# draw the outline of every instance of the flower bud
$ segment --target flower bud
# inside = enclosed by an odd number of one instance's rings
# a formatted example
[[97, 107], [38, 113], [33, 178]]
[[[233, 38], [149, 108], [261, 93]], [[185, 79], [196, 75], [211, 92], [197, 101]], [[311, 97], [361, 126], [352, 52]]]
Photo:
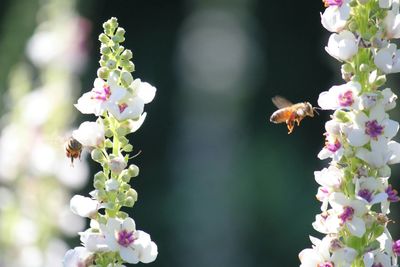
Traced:
[[104, 144], [106, 148], [112, 148], [113, 146], [113, 144], [111, 140], [110, 139], [106, 139]]
[[129, 72], [133, 72], [135, 70], [135, 66], [133, 62], [131, 61], [127, 61], [123, 60], [125, 61], [121, 61], [121, 65], [124, 69], [125, 70]]
[[120, 157], [115, 157], [110, 160], [109, 164], [111, 171], [115, 174], [119, 174], [126, 168], [127, 164], [125, 160], [122, 156], [118, 156]]
[[133, 56], [132, 51], [128, 49], [127, 49], [121, 54], [121, 58], [125, 60], [128, 60], [132, 58]]
[[136, 191], [137, 190], [135, 190], [132, 188], [131, 188], [126, 192], [126, 196], [128, 197], [132, 197], [134, 200], [135, 202], [137, 199], [138, 195]]
[[109, 70], [105, 67], [102, 67], [98, 69], [97, 72], [97, 76], [102, 79], [105, 80], [108, 78], [109, 74]]
[[124, 182], [120, 184], [122, 185], [120, 186], [122, 191], [128, 191], [131, 187], [128, 183]]
[[103, 163], [106, 161], [105, 157], [101, 150], [96, 148], [92, 150], [91, 155], [92, 159], [97, 162], [102, 164]]
[[112, 69], [116, 68], [116, 61], [114, 60], [108, 60], [106, 66], [107, 68]]
[[129, 207], [133, 207], [135, 202], [136, 202], [134, 198], [132, 197], [128, 197], [125, 199], [124, 206]]
[[118, 190], [119, 186], [119, 184], [117, 180], [115, 179], [110, 179], [106, 181], [105, 186], [107, 192], [114, 191]]
[[104, 183], [107, 179], [107, 178], [104, 172], [101, 171], [97, 172], [94, 176], [94, 181], [98, 181], [97, 180], [102, 182]]
[[130, 144], [125, 145], [122, 149], [124, 152], [128, 152], [128, 153], [133, 151], [133, 146]]
[[130, 177], [137, 177], [139, 174], [139, 170], [138, 166], [137, 166], [133, 164], [131, 164], [128, 169], [128, 173]]
[[106, 129], [105, 134], [105, 136], [109, 138], [113, 136], [113, 133], [111, 129]]
[[100, 53], [103, 55], [107, 55], [111, 53], [111, 49], [107, 46], [104, 44], [102, 44], [100, 49]]
[[124, 84], [126, 84], [126, 88], [127, 87], [133, 82], [133, 78], [131, 73], [129, 72], [123, 71], [121, 75], [121, 79]]
[[363, 64], [360, 65], [360, 71], [362, 72], [366, 72], [370, 70], [368, 69], [370, 69], [368, 65], [363, 63]]
[[386, 82], [386, 77], [385, 75], [381, 75], [380, 77], [379, 75], [375, 82], [375, 84], [378, 88], [379, 87], [385, 84]]
[[107, 194], [104, 189], [101, 189], [97, 190], [97, 200], [104, 202], [106, 199], [107, 201]]
[[336, 119], [342, 122], [344, 122], [344, 123], [349, 121], [349, 120], [348, 116], [346, 112], [342, 110], [336, 110], [333, 115]]
[[107, 45], [110, 41], [110, 39], [106, 34], [102, 33], [99, 35], [99, 41], [104, 44]]

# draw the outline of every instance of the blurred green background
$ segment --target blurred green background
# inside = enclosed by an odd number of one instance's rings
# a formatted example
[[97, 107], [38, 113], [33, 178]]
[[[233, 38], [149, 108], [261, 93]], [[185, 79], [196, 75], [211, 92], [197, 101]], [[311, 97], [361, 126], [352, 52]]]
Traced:
[[[329, 118], [330, 112], [324, 112], [313, 119], [307, 119], [289, 136], [285, 126], [269, 123], [269, 116], [275, 109], [270, 99], [275, 95], [283, 95], [294, 102], [307, 101], [315, 104], [319, 93], [343, 82], [340, 77], [340, 65], [323, 50], [330, 34], [321, 26], [319, 14], [324, 8], [320, 1], [202, 0], [171, 1], [159, 0], [134, 1], [80, 0], [78, 4], [79, 13], [92, 22], [89, 65], [81, 77], [84, 90], [90, 90], [95, 77], [99, 58], [97, 37], [105, 20], [115, 15], [127, 32], [125, 46], [134, 52], [135, 75], [157, 87], [156, 99], [146, 107], [148, 114], [145, 124], [131, 139], [137, 150], [142, 150], [142, 154], [132, 160], [142, 171], [132, 184], [139, 194], [139, 200], [130, 212], [137, 223], [137, 227], [151, 234], [159, 249], [159, 256], [152, 266], [178, 267], [293, 266], [299, 265], [298, 252], [310, 245], [308, 235], [319, 236], [311, 225], [320, 206], [315, 197], [317, 186], [312, 173], [328, 165], [316, 157], [323, 144], [324, 122]], [[7, 76], [14, 63], [24, 57], [25, 43], [34, 30], [40, 0], [1, 0], [0, 5], [0, 93], [7, 91]], [[389, 77], [389, 86], [398, 94], [399, 74]], [[399, 189], [399, 167], [393, 166], [392, 184]], [[393, 205], [391, 217], [396, 221], [400, 219], [398, 205]], [[395, 223], [391, 228], [393, 237], [397, 239], [400, 233]], [[397, 108], [391, 114], [396, 120], [400, 120]], [[71, 245], [76, 246], [79, 240], [71, 240]], [[92, 164], [93, 172], [98, 170], [99, 166]]]

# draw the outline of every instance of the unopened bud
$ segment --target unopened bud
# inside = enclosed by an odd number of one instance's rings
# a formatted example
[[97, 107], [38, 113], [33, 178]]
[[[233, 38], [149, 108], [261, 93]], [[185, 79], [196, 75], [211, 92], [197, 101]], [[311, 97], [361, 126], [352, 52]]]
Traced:
[[94, 176], [94, 181], [99, 181], [104, 183], [107, 179], [107, 178], [104, 172], [102, 171], [97, 172]]
[[380, 77], [379, 75], [375, 82], [375, 84], [378, 88], [379, 87], [385, 84], [386, 82], [386, 77], [385, 75], [381, 75]]
[[125, 199], [124, 206], [129, 207], [133, 207], [135, 202], [136, 202], [134, 198], [132, 197], [128, 197]]
[[121, 55], [121, 56], [124, 60], [128, 60], [132, 58], [133, 56], [132, 51], [128, 49], [126, 49]]
[[137, 177], [139, 174], [139, 170], [138, 166], [137, 166], [133, 164], [131, 164], [128, 169], [128, 172], [129, 176], [133, 177]]
[[107, 63], [106, 67], [110, 69], [114, 69], [116, 66], [116, 61], [114, 60], [108, 60]]
[[368, 65], [363, 63], [363, 64], [360, 65], [360, 71], [363, 72], [368, 72], [370, 68], [369, 67]]
[[119, 186], [119, 184], [117, 180], [115, 179], [110, 179], [106, 181], [105, 185], [106, 191], [111, 192], [109, 191], [114, 191], [118, 190]]
[[109, 74], [109, 70], [105, 67], [102, 67], [98, 69], [97, 72], [97, 76], [102, 79], [105, 80], [108, 78]]
[[118, 174], [119, 174], [126, 168], [127, 164], [125, 160], [122, 156], [120, 156], [118, 157], [112, 158], [109, 163], [110, 168], [113, 173]]
[[102, 33], [99, 35], [99, 41], [104, 44], [107, 45], [110, 41], [110, 39], [106, 34]]
[[123, 71], [121, 75], [121, 79], [124, 84], [127, 88], [133, 81], [133, 78], [131, 73], [126, 71]]
[[102, 44], [100, 48], [100, 53], [103, 55], [107, 55], [111, 53], [111, 49], [107, 46], [108, 45]]
[[96, 148], [97, 149], [92, 150], [91, 155], [92, 159], [97, 162], [102, 164], [102, 163], [106, 162], [104, 161], [106, 160], [104, 155], [101, 150]]

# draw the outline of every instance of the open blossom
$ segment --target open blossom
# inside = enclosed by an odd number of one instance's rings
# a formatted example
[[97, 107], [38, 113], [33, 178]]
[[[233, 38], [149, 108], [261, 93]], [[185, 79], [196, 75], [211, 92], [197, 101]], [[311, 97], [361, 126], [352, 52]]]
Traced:
[[86, 267], [90, 266], [93, 262], [93, 254], [84, 247], [77, 247], [68, 251], [67, 252], [64, 257], [63, 264], [64, 267]]
[[386, 36], [388, 39], [393, 38], [400, 38], [400, 15], [398, 12], [398, 10], [389, 10], [384, 20], [384, 24], [386, 33]]
[[126, 90], [124, 94], [119, 94], [111, 95], [110, 99], [108, 103], [107, 107], [109, 111], [117, 120], [121, 121], [129, 119], [137, 120], [142, 114], [144, 109], [144, 105], [151, 102], [154, 98], [156, 92], [156, 88], [145, 82], [141, 82], [141, 79], [135, 79], [132, 83], [129, 89], [131, 90]]
[[383, 187], [381, 181], [380, 181], [374, 177], [363, 177], [359, 178], [355, 178], [355, 191], [357, 195], [358, 199], [362, 199], [363, 200], [368, 204], [372, 205], [386, 200], [388, 196], [387, 193], [383, 192]]
[[339, 190], [341, 185], [342, 181], [343, 172], [341, 170], [334, 166], [329, 166], [329, 168], [324, 168], [323, 170], [314, 172], [316, 182], [321, 185], [319, 189], [318, 190], [317, 199], [322, 202], [323, 202], [323, 206], [320, 208], [323, 210], [327, 210], [327, 208], [329, 197], [331, 193]]
[[351, 81], [347, 83], [342, 85], [332, 87], [327, 91], [320, 93], [318, 100], [318, 105], [323, 109], [328, 110], [341, 109], [339, 108], [346, 109], [358, 109], [360, 102], [359, 95], [361, 91], [361, 85], [357, 82]]
[[80, 143], [84, 146], [91, 147], [95, 147], [99, 146], [105, 141], [105, 137], [104, 134], [105, 134], [103, 125], [101, 123], [93, 122], [88, 122], [86, 121], [81, 124], [78, 129], [73, 131], [72, 136]]
[[127, 218], [123, 220], [111, 218], [109, 218], [106, 225], [99, 225], [105, 237], [106, 242], [111, 251], [119, 251], [121, 257], [125, 262], [137, 264], [138, 262], [149, 263], [155, 260], [158, 253], [156, 244], [152, 242], [149, 235], [145, 232], [136, 230], [135, 221], [131, 218]]
[[399, 59], [400, 55], [400, 51], [394, 43], [390, 43], [389, 45], [385, 47], [380, 49], [376, 54], [374, 58], [374, 62], [377, 67], [383, 72], [386, 74], [399, 72], [400, 70], [400, 61]]
[[366, 228], [364, 220], [363, 221], [362, 216], [366, 214], [368, 210], [363, 201], [357, 200], [353, 200], [346, 197], [343, 193], [335, 192], [330, 195], [329, 203], [332, 207], [338, 217], [341, 221], [341, 225], [346, 226], [350, 233], [358, 237], [362, 237], [365, 232]]
[[116, 98], [120, 97], [125, 94], [126, 90], [118, 85], [118, 81], [119, 77], [115, 72], [111, 72], [111, 73], [107, 82], [100, 78], [96, 78], [94, 82], [94, 88], [90, 91], [82, 95], [78, 100], [77, 104], [74, 105], [78, 110], [84, 114], [94, 114], [97, 116], [101, 115], [106, 109], [111, 97]]
[[74, 213], [82, 217], [90, 217], [96, 214], [100, 206], [99, 202], [90, 198], [79, 195], [74, 195], [70, 201], [70, 207], [73, 213]]
[[335, 3], [328, 3], [329, 5], [321, 16], [321, 22], [322, 24], [328, 31], [333, 32], [339, 32], [344, 29], [345, 26], [350, 16], [350, 9], [349, 2], [350, 1], [347, 0], [343, 1], [338, 1]]
[[310, 239], [313, 244], [313, 248], [309, 249], [304, 249], [299, 255], [301, 263], [300, 267], [332, 267], [337, 266], [346, 267], [350, 267], [352, 262], [356, 258], [357, 253], [354, 249], [342, 246], [338, 241], [328, 236], [321, 240], [310, 236]]
[[370, 142], [380, 142], [382, 139], [387, 141], [392, 138], [396, 135], [399, 129], [399, 123], [395, 121], [388, 119], [383, 107], [381, 106], [376, 106], [371, 109], [368, 115], [361, 111], [354, 113], [353, 124], [344, 128], [344, 132], [346, 133], [349, 143], [353, 146], [359, 147], [364, 145]]
[[344, 30], [339, 33], [334, 33], [330, 36], [327, 47], [325, 49], [331, 56], [339, 60], [343, 61], [350, 60], [358, 51], [358, 42], [352, 32]]
[[364, 265], [366, 267], [375, 267], [379, 266], [380, 267], [392, 267], [391, 260], [390, 256], [379, 251], [371, 251], [373, 252], [368, 252], [364, 255], [363, 259]]

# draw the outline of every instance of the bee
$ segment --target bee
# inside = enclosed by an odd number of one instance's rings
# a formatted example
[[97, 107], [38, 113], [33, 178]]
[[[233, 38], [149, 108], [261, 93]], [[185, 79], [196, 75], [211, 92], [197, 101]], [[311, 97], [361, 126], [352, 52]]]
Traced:
[[288, 130], [288, 134], [292, 133], [294, 129], [295, 121], [298, 127], [302, 119], [303, 119], [307, 116], [314, 117], [314, 112], [318, 114], [315, 107], [314, 107], [308, 102], [299, 103], [295, 104], [292, 103], [288, 100], [280, 96], [276, 96], [271, 99], [273, 103], [278, 109], [270, 116], [270, 121], [274, 123], [279, 123], [286, 122]]
[[73, 167], [73, 163], [74, 159], [79, 158], [80, 160], [82, 149], [82, 144], [72, 137], [71, 136], [67, 142], [66, 140], [65, 146], [66, 156], [71, 159], [71, 164]]

